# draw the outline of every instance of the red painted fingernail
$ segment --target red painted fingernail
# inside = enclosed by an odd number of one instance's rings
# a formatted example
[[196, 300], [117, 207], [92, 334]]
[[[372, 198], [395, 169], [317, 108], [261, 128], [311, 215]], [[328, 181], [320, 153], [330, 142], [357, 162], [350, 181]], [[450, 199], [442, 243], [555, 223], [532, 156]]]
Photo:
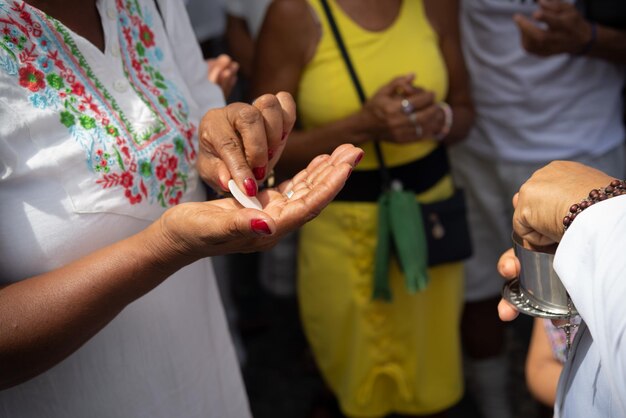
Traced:
[[257, 192], [257, 185], [256, 181], [250, 178], [246, 178], [244, 181], [244, 185], [246, 192], [247, 195], [253, 197], [251, 196], [256, 196]]
[[364, 152], [361, 152], [357, 157], [354, 164], [355, 166], [359, 164], [359, 163], [362, 159], [364, 155]]
[[221, 179], [219, 179], [219, 183], [223, 191], [224, 191], [228, 192], [229, 190], [227, 186], [228, 185], [225, 185]]
[[266, 171], [266, 166], [262, 166], [264, 167], [257, 167], [252, 170], [257, 180], [261, 180], [264, 179]]
[[271, 160], [273, 158], [274, 152], [274, 151], [270, 149], [269, 151], [268, 149], [268, 160]]
[[288, 133], [285, 131], [282, 133], [281, 141], [285, 139], [286, 138]]
[[269, 235], [272, 233], [268, 225], [265, 220], [261, 219], [252, 219], [250, 222], [251, 228], [254, 232], [263, 235]]

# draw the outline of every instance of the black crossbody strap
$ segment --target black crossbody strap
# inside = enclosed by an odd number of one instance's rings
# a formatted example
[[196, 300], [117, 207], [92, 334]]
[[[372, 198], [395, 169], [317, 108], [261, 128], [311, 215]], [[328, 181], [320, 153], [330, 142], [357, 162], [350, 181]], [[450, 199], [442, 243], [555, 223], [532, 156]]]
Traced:
[[[331, 29], [336, 43], [343, 59], [358, 96], [361, 103], [364, 104], [367, 100], [366, 96], [348, 52], [333, 14], [327, 0], [320, 0], [322, 6]], [[380, 144], [378, 141], [374, 141], [374, 144], [376, 155], [379, 165], [383, 188], [388, 189], [391, 184], [391, 177], [388, 169], [384, 162], [384, 158]]]

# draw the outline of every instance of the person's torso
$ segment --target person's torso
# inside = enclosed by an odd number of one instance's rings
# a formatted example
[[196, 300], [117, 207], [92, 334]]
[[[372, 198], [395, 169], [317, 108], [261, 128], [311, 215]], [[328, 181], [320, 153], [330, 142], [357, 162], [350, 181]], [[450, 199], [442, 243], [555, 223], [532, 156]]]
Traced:
[[622, 105], [621, 90], [624, 83], [624, 68], [600, 59], [566, 54], [542, 57], [527, 53], [522, 47], [519, 30], [512, 17], [517, 13], [529, 17], [539, 7], [536, 2], [519, 0], [464, 0], [461, 4], [461, 24], [463, 49], [471, 80], [472, 93], [477, 115], [474, 128], [467, 139], [466, 145], [484, 154], [513, 161], [531, 162], [572, 157], [582, 154], [600, 155], [614, 147], [625, 138], [621, 120]]
[[[380, 31], [369, 31], [361, 27], [348, 16], [334, 0], [329, 3], [365, 93], [369, 97], [395, 77], [412, 73], [416, 74], [415, 85], [434, 92], [438, 101], [445, 100], [448, 88], [448, 75], [445, 63], [439, 49], [439, 39], [428, 20], [421, 0], [402, 0], [398, 17], [387, 29]], [[319, 1], [308, 0], [321, 23], [321, 38], [313, 58], [306, 67], [301, 79], [297, 96], [299, 116], [305, 129], [314, 128], [345, 117], [358, 111], [361, 106], [354, 86], [337, 47], [329, 25]], [[421, 157], [431, 151], [435, 145], [434, 141], [423, 141], [412, 144], [397, 145], [382, 141], [386, 163], [391, 166], [407, 163]], [[371, 169], [377, 166], [372, 144], [364, 144], [365, 156], [357, 169]]]
[[[97, 5], [101, 18], [106, 47], [104, 53], [69, 29], [21, 1], [0, 1], [0, 214], [0, 286], [57, 268], [93, 251], [140, 231], [178, 202], [202, 200], [206, 196], [195, 169], [197, 139], [194, 116], [201, 106], [193, 101], [153, 1], [98, 0]], [[91, 416], [95, 417], [150, 416], [238, 417], [250, 415], [209, 260], [204, 260], [183, 269], [147, 295], [134, 302], [84, 346], [51, 370], [14, 388], [0, 392], [0, 409], [10, 416], [29, 417]]]

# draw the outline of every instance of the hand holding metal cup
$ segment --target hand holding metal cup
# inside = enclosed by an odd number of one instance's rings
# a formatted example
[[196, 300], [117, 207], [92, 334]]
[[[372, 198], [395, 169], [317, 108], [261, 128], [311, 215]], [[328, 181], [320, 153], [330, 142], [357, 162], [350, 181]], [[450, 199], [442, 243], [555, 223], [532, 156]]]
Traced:
[[552, 249], [542, 248], [530, 249], [524, 246], [522, 240], [516, 233], [512, 234], [514, 252], [520, 263], [520, 272], [519, 277], [506, 283], [502, 292], [502, 297], [521, 312], [531, 316], [553, 319], [566, 319], [577, 313], [565, 288], [553, 268], [554, 253]]

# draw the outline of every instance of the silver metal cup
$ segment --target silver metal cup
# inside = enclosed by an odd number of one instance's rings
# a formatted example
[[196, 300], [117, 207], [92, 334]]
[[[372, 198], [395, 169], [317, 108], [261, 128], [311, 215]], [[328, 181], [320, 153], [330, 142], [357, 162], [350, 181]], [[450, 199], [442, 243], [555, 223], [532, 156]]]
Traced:
[[517, 234], [512, 233], [515, 256], [519, 259], [521, 267], [519, 279], [519, 287], [520, 295], [529, 304], [539, 312], [534, 315], [548, 317], [573, 315], [577, 313], [570, 300], [567, 292], [560, 279], [553, 268], [554, 253], [532, 250], [524, 247], [522, 240]]

